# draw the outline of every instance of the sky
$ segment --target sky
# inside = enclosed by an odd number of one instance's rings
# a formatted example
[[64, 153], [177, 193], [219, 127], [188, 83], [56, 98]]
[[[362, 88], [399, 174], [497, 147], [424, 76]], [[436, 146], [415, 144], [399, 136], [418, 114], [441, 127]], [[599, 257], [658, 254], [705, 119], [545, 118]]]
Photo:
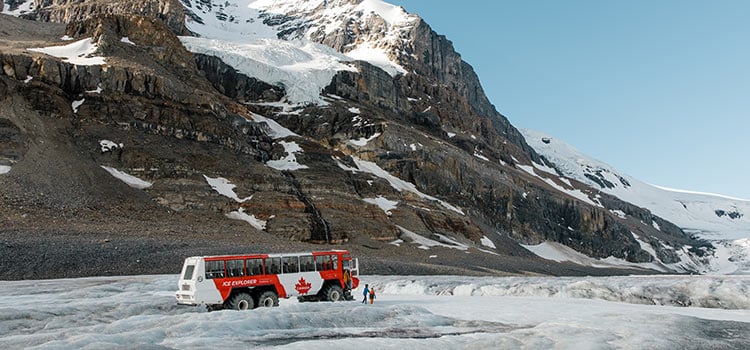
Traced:
[[644, 182], [670, 188], [713, 193], [749, 199], [750, 149], [750, 48], [750, 2], [742, 0], [698, 1], [694, 0], [626, 1], [575, 0], [491, 1], [478, 0], [446, 1], [414, 0], [386, 0], [422, 17], [437, 32], [446, 36], [465, 60], [474, 67], [491, 102], [517, 127], [543, 131], [574, 146], [584, 153]]

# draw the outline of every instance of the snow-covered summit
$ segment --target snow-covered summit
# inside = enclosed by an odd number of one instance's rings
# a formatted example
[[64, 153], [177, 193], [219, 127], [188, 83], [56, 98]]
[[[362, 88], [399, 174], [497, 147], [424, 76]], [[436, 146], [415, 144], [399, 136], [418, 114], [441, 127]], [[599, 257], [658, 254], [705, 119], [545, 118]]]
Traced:
[[526, 129], [520, 129], [527, 143], [548, 160], [565, 176], [585, 183], [592, 187], [649, 210], [654, 214], [674, 223], [685, 231], [712, 241], [717, 249], [717, 256], [719, 265], [734, 265], [732, 266], [715, 266], [714, 270], [726, 272], [734, 269], [748, 271], [750, 256], [750, 201], [714, 194], [672, 189], [648, 184], [622, 173], [605, 163], [583, 154], [572, 146], [543, 132]]
[[529, 145], [551, 162], [565, 176], [585, 183], [595, 188], [638, 206], [646, 208], [656, 215], [674, 223], [682, 229], [706, 238], [717, 239], [737, 239], [750, 237], [750, 201], [713, 194], [670, 189], [648, 184], [626, 175], [607, 164], [583, 154], [572, 146], [547, 134], [535, 130], [522, 129], [521, 131]]
[[407, 72], [397, 61], [398, 49], [407, 37], [408, 30], [420, 17], [404, 12], [403, 8], [377, 0], [313, 0], [309, 1], [275, 0], [187, 1], [182, 2], [188, 15], [186, 26], [198, 37], [183, 37], [182, 41], [190, 51], [217, 56], [241, 72], [287, 89], [287, 100], [294, 104], [323, 103], [318, 94], [337, 72], [343, 70], [355, 70], [346, 63], [356, 60], [366, 61], [381, 68], [393, 76]]

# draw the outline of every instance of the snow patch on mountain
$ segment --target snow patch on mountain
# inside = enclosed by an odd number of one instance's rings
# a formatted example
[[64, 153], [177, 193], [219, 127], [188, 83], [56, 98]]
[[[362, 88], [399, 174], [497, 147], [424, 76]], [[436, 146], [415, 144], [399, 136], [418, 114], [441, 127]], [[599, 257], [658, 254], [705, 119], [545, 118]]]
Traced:
[[291, 136], [300, 136], [287, 128], [283, 127], [274, 120], [264, 116], [252, 112], [252, 117], [254, 121], [261, 122], [265, 122], [269, 129], [268, 135], [275, 139], [279, 139]]
[[151, 187], [153, 183], [143, 180], [137, 177], [116, 169], [111, 167], [101, 165], [101, 167], [112, 175], [125, 183], [129, 186], [133, 188], [140, 189], [145, 189]]
[[252, 199], [252, 195], [248, 197], [240, 199], [233, 189], [237, 186], [233, 184], [227, 179], [222, 177], [213, 178], [203, 175], [206, 181], [212, 189], [213, 189], [218, 193], [224, 196], [235, 200], [236, 202], [241, 203]]
[[346, 171], [369, 173], [385, 180], [395, 189], [400, 192], [405, 191], [410, 192], [424, 199], [437, 202], [445, 208], [453, 211], [461, 215], [465, 215], [463, 211], [458, 207], [432, 196], [425, 194], [418, 190], [414, 184], [392, 175], [377, 165], [376, 163], [362, 160], [352, 155], [352, 159], [357, 167], [357, 168], [349, 167], [341, 163], [338, 159], [334, 159], [340, 168]]
[[298, 163], [296, 157], [296, 153], [300, 153], [304, 151], [297, 143], [292, 141], [291, 142], [281, 141], [279, 142], [284, 148], [286, 155], [284, 158], [277, 160], [271, 160], [266, 163], [269, 167], [279, 170], [284, 170], [291, 171], [303, 169], [307, 169], [308, 166]]
[[256, 218], [255, 215], [245, 213], [244, 208], [239, 207], [238, 210], [230, 212], [224, 215], [228, 218], [232, 219], [244, 221], [248, 223], [253, 227], [258, 230], [265, 230], [267, 221]]
[[73, 113], [78, 113], [78, 110], [81, 105], [85, 102], [85, 99], [80, 99], [82, 100], [75, 100], [71, 103], [71, 107], [73, 111]]
[[397, 225], [397, 226], [401, 232], [402, 237], [405, 237], [412, 240], [412, 243], [417, 244], [419, 249], [429, 250], [432, 247], [439, 247], [455, 249], [465, 251], [470, 248], [466, 245], [458, 242], [444, 235], [436, 234], [441, 241], [438, 241], [424, 237], [420, 235], [402, 227]]
[[18, 2], [15, 6], [15, 8], [12, 7], [7, 3], [3, 6], [2, 13], [5, 14], [17, 17], [21, 15], [32, 11], [34, 7], [35, 3], [34, 1], [26, 1], [24, 2]]
[[[602, 207], [602, 205], [597, 202], [595, 202], [587, 195], [581, 191], [577, 189], [572, 188], [568, 189], [558, 184], [553, 180], [540, 174], [536, 173], [535, 169], [544, 168], [544, 167], [534, 163], [534, 167], [522, 165], [518, 164], [517, 167], [531, 175], [540, 179], [552, 187], [561, 192], [567, 194], [572, 197], [580, 200], [593, 206]], [[570, 182], [566, 183], [570, 186]]]
[[391, 211], [397, 208], [398, 202], [390, 200], [386, 198], [381, 195], [376, 196], [378, 197], [372, 198], [363, 198], [362, 200], [368, 203], [376, 205], [382, 210], [384, 211], [387, 216], [393, 215]]
[[93, 42], [91, 38], [87, 38], [65, 45], [64, 45], [27, 49], [30, 51], [42, 53], [59, 58], [66, 62], [77, 65], [102, 65], [106, 63], [105, 58], [101, 56], [96, 56], [94, 55], [98, 49], [98, 44]]
[[101, 153], [104, 153], [113, 151], [119, 149], [123, 149], [125, 144], [121, 143], [117, 143], [113, 141], [107, 140], [101, 140], [99, 141], [100, 149]]
[[363, 137], [358, 139], [352, 139], [348, 141], [348, 143], [359, 147], [363, 147], [367, 145], [368, 142], [373, 140], [380, 136], [382, 134], [380, 133], [376, 133], [367, 138]]

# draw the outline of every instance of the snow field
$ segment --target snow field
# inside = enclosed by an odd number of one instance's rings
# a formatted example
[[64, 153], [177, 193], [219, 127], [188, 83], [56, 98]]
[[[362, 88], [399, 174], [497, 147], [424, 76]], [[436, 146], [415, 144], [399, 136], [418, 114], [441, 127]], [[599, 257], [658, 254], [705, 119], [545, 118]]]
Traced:
[[[368, 283], [376, 289], [377, 297], [374, 305], [357, 302], [322, 303], [299, 303], [293, 299], [281, 299], [280, 307], [240, 312], [229, 310], [208, 313], [203, 308], [176, 306], [174, 298], [178, 275], [153, 275], [0, 282], [0, 342], [7, 348], [57, 349], [166, 348], [270, 347], [296, 349], [320, 348], [324, 346], [349, 347], [436, 349], [477, 348], [558, 348], [562, 349], [639, 348], [740, 348], [750, 346], [746, 335], [750, 328], [747, 295], [748, 277], [662, 276], [586, 278], [544, 278], [540, 277], [476, 278], [453, 276], [361, 276], [362, 283]], [[745, 308], [736, 310], [630, 304], [622, 302], [633, 287], [651, 299], [659, 299], [664, 304], [676, 304], [667, 300], [684, 294], [694, 301], [712, 292], [719, 303]], [[361, 288], [354, 291], [354, 296], [361, 301]]]
[[91, 38], [87, 38], [64, 45], [39, 48], [30, 48], [27, 50], [42, 53], [62, 59], [64, 62], [68, 62], [77, 65], [102, 65], [106, 63], [104, 57], [98, 56], [93, 56], [98, 49], [98, 44], [93, 42]]
[[580, 277], [504, 277], [500, 278], [440, 276], [424, 277], [378, 276], [375, 288], [387, 294], [400, 295], [438, 295], [500, 297], [530, 297], [594, 299], [635, 304], [654, 305], [689, 306], [708, 308], [741, 309], [750, 309], [750, 276], [691, 276], [656, 275], [650, 276]]

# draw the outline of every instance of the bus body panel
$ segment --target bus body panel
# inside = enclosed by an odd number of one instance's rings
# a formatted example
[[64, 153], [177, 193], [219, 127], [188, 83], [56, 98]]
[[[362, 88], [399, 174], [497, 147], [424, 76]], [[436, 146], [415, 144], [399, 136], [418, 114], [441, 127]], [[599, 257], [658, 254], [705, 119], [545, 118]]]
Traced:
[[324, 281], [321, 277], [321, 272], [312, 271], [310, 272], [305, 272], [279, 275], [279, 279], [287, 297], [314, 295], [319, 292], [323, 285]]
[[[180, 277], [178, 284], [180, 288], [177, 293], [177, 300], [179, 304], [193, 305], [202, 304], [218, 304], [224, 301], [218, 290], [210, 286], [211, 281], [205, 279], [205, 264], [203, 259], [199, 257], [191, 257], [186, 259]], [[193, 272], [190, 276], [186, 276], [187, 270], [192, 266]]]

